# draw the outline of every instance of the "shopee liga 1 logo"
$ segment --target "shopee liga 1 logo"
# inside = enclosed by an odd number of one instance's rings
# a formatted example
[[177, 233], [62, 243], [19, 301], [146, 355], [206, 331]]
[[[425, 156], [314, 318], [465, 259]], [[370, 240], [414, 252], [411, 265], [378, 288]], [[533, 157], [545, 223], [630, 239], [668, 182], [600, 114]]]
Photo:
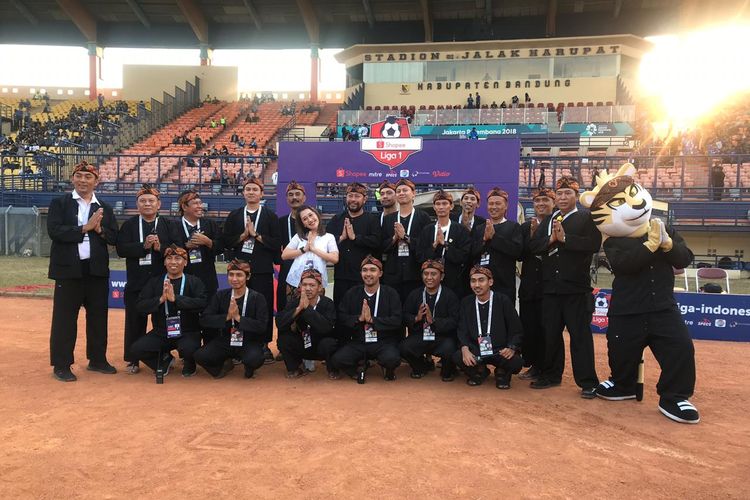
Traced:
[[422, 137], [411, 137], [407, 119], [389, 115], [385, 120], [371, 124], [369, 137], [359, 139], [361, 151], [372, 155], [375, 160], [393, 169], [401, 164], [412, 155], [422, 150]]

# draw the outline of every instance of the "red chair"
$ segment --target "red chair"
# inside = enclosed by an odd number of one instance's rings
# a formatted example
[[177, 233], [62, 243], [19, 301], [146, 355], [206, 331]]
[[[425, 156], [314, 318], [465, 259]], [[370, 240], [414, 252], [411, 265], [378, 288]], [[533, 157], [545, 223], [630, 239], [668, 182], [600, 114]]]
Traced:
[[724, 279], [726, 286], [726, 293], [730, 293], [730, 287], [728, 277], [728, 273], [724, 269], [716, 268], [699, 268], [696, 273], [695, 280], [696, 286], [696, 290], [699, 291], [700, 289], [699, 283], [699, 279]]

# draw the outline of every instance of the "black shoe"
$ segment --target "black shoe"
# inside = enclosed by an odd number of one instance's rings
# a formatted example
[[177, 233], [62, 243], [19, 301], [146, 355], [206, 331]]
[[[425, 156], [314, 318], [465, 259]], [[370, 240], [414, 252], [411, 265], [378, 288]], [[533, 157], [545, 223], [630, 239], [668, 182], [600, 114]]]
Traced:
[[266, 345], [263, 349], [264, 355], [264, 364], [271, 364], [276, 362], [276, 361], [271, 351]]
[[451, 382], [455, 380], [455, 376], [453, 372], [449, 372], [451, 373], [445, 373], [441, 374], [441, 380], [444, 382]]
[[296, 370], [287, 372], [286, 377], [288, 379], [295, 379], [300, 378], [306, 375], [306, 371], [301, 368], [299, 368]]
[[87, 367], [87, 370], [101, 373], [106, 374], [116, 374], [117, 372], [116, 368], [110, 364], [106, 361], [100, 363], [94, 363], [90, 362]]
[[341, 375], [339, 371], [337, 370], [333, 370], [335, 371], [328, 371], [328, 378], [331, 380], [339, 380], [341, 377]]
[[586, 399], [592, 399], [596, 398], [597, 394], [597, 389], [596, 387], [593, 387], [589, 388], [585, 388], [581, 390], [581, 398]]
[[64, 382], [73, 382], [77, 380], [77, 377], [72, 372], [69, 366], [67, 367], [55, 367], [53, 370], [53, 375], [56, 380]]
[[244, 372], [244, 376], [247, 380], [248, 379], [254, 378], [255, 374], [255, 369], [251, 368], [252, 367], [245, 366]]
[[496, 374], [496, 388], [504, 390], [510, 389], [511, 385], [511, 380], [512, 374], [508, 372], [503, 372], [505, 373]]
[[617, 388], [612, 380], [605, 380], [598, 385], [596, 389], [596, 396], [600, 398], [612, 401], [618, 401], [623, 400], [636, 399], [636, 394], [633, 392], [624, 391]]
[[562, 384], [559, 382], [553, 382], [545, 378], [541, 377], [536, 380], [531, 382], [530, 387], [533, 389], [547, 389], [553, 387], [559, 386]]
[[422, 372], [416, 371], [412, 370], [414, 371], [411, 371], [410, 376], [413, 379], [419, 379], [423, 378], [426, 374]]
[[227, 374], [233, 370], [235, 365], [232, 359], [227, 359], [223, 364], [220, 370], [213, 378], [218, 379], [224, 378]]
[[696, 424], [700, 422], [700, 417], [697, 408], [691, 403], [687, 399], [676, 401], [661, 398], [659, 404], [659, 410], [668, 418], [677, 422], [691, 424]]
[[391, 369], [387, 369], [383, 368], [384, 376], [384, 380], [389, 381], [395, 381], [396, 379], [395, 370]]
[[539, 370], [535, 367], [530, 367], [525, 371], [517, 377], [521, 380], [525, 380], [534, 381], [538, 379], [540, 374], [539, 375]]
[[182, 370], [182, 376], [186, 378], [192, 377], [192, 376], [196, 375], [197, 371], [197, 368], [195, 362], [190, 363], [186, 362], [183, 367]]

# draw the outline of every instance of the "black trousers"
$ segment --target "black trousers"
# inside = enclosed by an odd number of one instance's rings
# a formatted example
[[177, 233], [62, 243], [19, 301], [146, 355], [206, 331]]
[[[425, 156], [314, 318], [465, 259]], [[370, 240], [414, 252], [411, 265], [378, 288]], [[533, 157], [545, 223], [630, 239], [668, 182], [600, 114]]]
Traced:
[[612, 380], [618, 388], [631, 393], [635, 392], [638, 368], [643, 349], [648, 346], [654, 355], [662, 371], [657, 384], [657, 393], [666, 399], [676, 401], [687, 399], [693, 395], [696, 377], [693, 342], [679, 311], [675, 308], [658, 312], [610, 317], [607, 334], [608, 354]]
[[132, 345], [146, 334], [148, 320], [148, 316], [137, 311], [136, 306], [140, 290], [132, 290], [126, 289], [124, 294], [125, 312], [124, 351], [124, 360], [129, 363], [134, 363], [140, 360], [132, 354]]
[[283, 311], [286, 306], [287, 302], [287, 285], [286, 280], [289, 271], [290, 265], [285, 265], [283, 262], [280, 267], [278, 278], [277, 288], [276, 293], [276, 309], [279, 311]]
[[251, 278], [248, 282], [248, 287], [264, 296], [266, 302], [268, 313], [268, 318], [266, 330], [265, 343], [271, 342], [273, 335], [274, 309], [273, 273], [264, 273], [262, 274], [251, 274]]
[[541, 368], [544, 363], [545, 357], [545, 338], [542, 320], [543, 310], [542, 303], [542, 299], [534, 300], [522, 300], [519, 302], [520, 318], [523, 330], [522, 352], [525, 366], [530, 367]]
[[595, 368], [594, 359], [593, 337], [590, 326], [593, 310], [593, 295], [589, 293], [559, 295], [545, 294], [543, 299], [542, 319], [545, 332], [545, 360], [542, 370], [542, 376], [555, 383], [560, 383], [564, 371], [565, 353], [563, 334], [563, 329], [567, 327], [570, 339], [570, 352], [574, 378], [577, 385], [585, 389], [596, 387], [599, 383]]
[[348, 290], [362, 283], [361, 280], [334, 279], [333, 286], [333, 300], [337, 310], [342, 299]]
[[310, 348], [305, 349], [302, 334], [286, 334], [279, 336], [277, 344], [283, 358], [287, 371], [294, 371], [298, 369], [304, 359], [313, 360], [322, 360], [326, 361], [326, 366], [329, 372], [335, 370], [333, 363], [332, 358], [339, 345], [339, 340], [332, 337], [325, 337], [321, 339], [314, 339]]
[[[484, 371], [487, 370], [487, 365], [491, 365], [495, 367], [495, 373], [497, 376], [499, 370], [508, 373], [515, 374], [519, 373], [523, 365], [523, 358], [517, 353], [510, 359], [505, 358], [499, 354], [495, 354], [492, 356], [482, 357], [477, 362], [475, 366], [468, 366], [464, 364], [462, 350], [460, 349], [453, 354], [453, 360], [456, 366], [460, 369], [470, 378], [479, 378]], [[477, 356], [479, 350], [469, 349]]]
[[182, 336], [178, 338], [170, 339], [157, 333], [153, 330], [135, 342], [131, 347], [131, 351], [134, 356], [152, 369], [156, 371], [160, 353], [163, 355], [168, 353], [173, 350], [177, 350], [180, 357], [184, 359], [186, 366], [194, 364], [194, 355], [200, 346], [200, 332], [183, 332]]
[[346, 344], [334, 354], [332, 359], [334, 367], [344, 372], [350, 376], [355, 376], [358, 364], [364, 361], [365, 357], [369, 360], [376, 360], [380, 365], [389, 370], [394, 370], [400, 365], [401, 359], [397, 341], [395, 340], [385, 340], [371, 343], [359, 342], [353, 341]]
[[242, 347], [235, 347], [231, 346], [229, 337], [222, 335], [214, 339], [206, 345], [196, 351], [194, 355], [195, 361], [213, 376], [218, 376], [224, 362], [228, 359], [237, 357], [240, 358], [246, 369], [254, 371], [264, 365], [263, 342], [245, 340]]
[[81, 306], [86, 308], [86, 356], [91, 363], [105, 363], [108, 334], [108, 278], [92, 276], [85, 272], [83, 277], [79, 279], [64, 279], [55, 281], [55, 285], [50, 342], [50, 357], [51, 365], [55, 367], [68, 367], [74, 363], [74, 352], [77, 336], [77, 320]]
[[427, 372], [429, 365], [424, 357], [427, 355], [440, 357], [442, 366], [441, 371], [441, 375], [452, 375], [455, 371], [455, 365], [452, 357], [457, 349], [457, 339], [450, 337], [438, 337], [433, 341], [425, 341], [421, 335], [411, 334], [400, 343], [400, 351], [401, 357], [407, 361], [414, 372], [423, 374]]

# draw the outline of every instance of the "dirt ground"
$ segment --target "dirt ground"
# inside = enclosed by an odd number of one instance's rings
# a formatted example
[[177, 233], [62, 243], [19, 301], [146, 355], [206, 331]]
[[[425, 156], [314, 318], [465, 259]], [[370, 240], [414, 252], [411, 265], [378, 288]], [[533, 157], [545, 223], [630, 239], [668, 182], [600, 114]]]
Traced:
[[[241, 369], [216, 382], [203, 372], [188, 380], [172, 372], [163, 385], [156, 385], [151, 373], [106, 375], [85, 371], [85, 336], [81, 320], [74, 369], [80, 380], [65, 385], [52, 379], [48, 349], [51, 300], [2, 297], [0, 301], [3, 346], [0, 350], [0, 498], [396, 498], [750, 498], [750, 420], [747, 409], [750, 398], [746, 361], [750, 356], [750, 344], [697, 341], [698, 383], [693, 401], [701, 411], [702, 423], [692, 426], [673, 423], [658, 413], [654, 386], [659, 371], [650, 354], [646, 359], [646, 393], [643, 403], [580, 399], [567, 367], [562, 387], [536, 392], [516, 378], [510, 391], [497, 391], [492, 383], [471, 389], [461, 378], [446, 384], [434, 375], [422, 380], [409, 379], [407, 366], [400, 367], [395, 383], [384, 382], [372, 368], [366, 386], [350, 380], [329, 381], [322, 369], [299, 380], [287, 381], [281, 362], [260, 369], [255, 379], [244, 380]], [[122, 370], [123, 310], [110, 311], [109, 360]], [[597, 365], [600, 377], [608, 375], [604, 338], [596, 335]]]

